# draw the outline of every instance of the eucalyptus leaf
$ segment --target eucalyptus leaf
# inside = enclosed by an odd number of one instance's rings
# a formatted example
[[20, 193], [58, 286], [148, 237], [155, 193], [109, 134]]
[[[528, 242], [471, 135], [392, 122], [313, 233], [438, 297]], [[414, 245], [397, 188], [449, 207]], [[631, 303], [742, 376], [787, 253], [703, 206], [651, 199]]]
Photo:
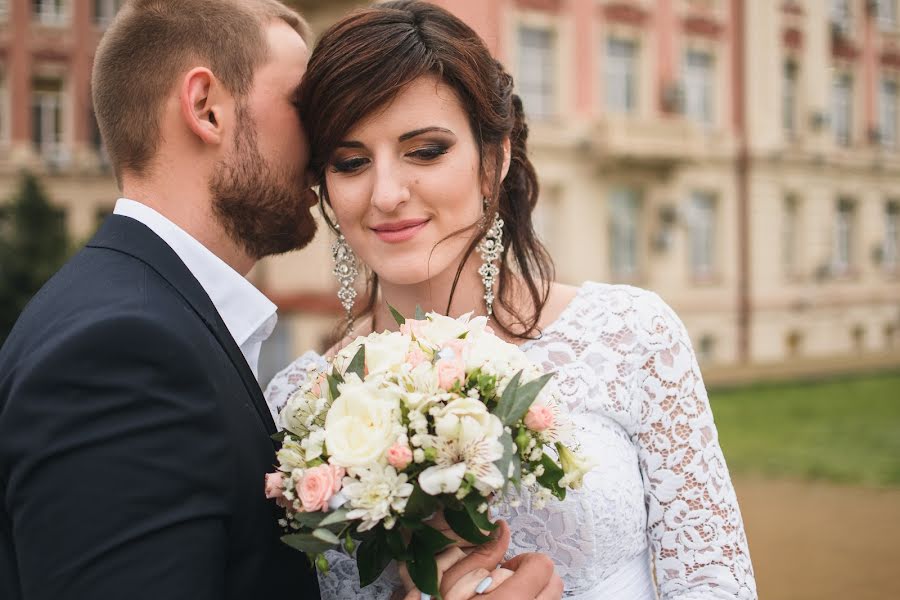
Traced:
[[509, 467], [516, 450], [515, 444], [510, 433], [505, 431], [499, 440], [504, 449], [503, 454], [499, 460], [494, 463], [497, 467], [502, 475], [505, 483], [509, 480]]
[[302, 526], [308, 528], [315, 528], [320, 526], [322, 520], [326, 517], [327, 513], [319, 512], [299, 512], [294, 514], [293, 520]]
[[444, 516], [447, 522], [455, 533], [467, 541], [477, 545], [490, 541], [490, 536], [484, 534], [478, 527], [465, 509], [459, 510], [444, 509]]
[[426, 315], [425, 313], [419, 305], [417, 305], [415, 311], [415, 320], [426, 320]]
[[404, 325], [406, 321], [405, 317], [398, 311], [392, 306], [388, 303], [388, 307], [393, 317], [398, 325]]
[[323, 528], [316, 528], [312, 533], [313, 536], [318, 539], [336, 546], [336, 545], [340, 545], [340, 540], [338, 536], [334, 533], [327, 529]]
[[511, 426], [524, 417], [528, 410], [534, 402], [537, 396], [554, 375], [553, 373], [549, 373], [518, 387], [511, 405], [507, 407], [507, 413], [503, 424]]
[[507, 385], [493, 413], [505, 425], [511, 425], [515, 421], [509, 422], [508, 417], [511, 411], [516, 398], [516, 393], [518, 389], [522, 372], [517, 372]]
[[361, 345], [351, 361], [345, 373], [355, 373], [362, 381], [365, 377], [365, 345]]
[[281, 537], [281, 541], [291, 547], [311, 555], [321, 554], [328, 550], [333, 549], [335, 544], [323, 540], [309, 533], [297, 533], [286, 535]]
[[335, 524], [343, 523], [347, 521], [347, 515], [349, 511], [346, 509], [340, 508], [328, 514], [319, 524], [320, 527], [323, 527]]
[[356, 556], [360, 581], [360, 587], [365, 587], [377, 579], [391, 561], [391, 554], [386, 539], [385, 531], [379, 527], [375, 529], [375, 535], [363, 541], [357, 550]]

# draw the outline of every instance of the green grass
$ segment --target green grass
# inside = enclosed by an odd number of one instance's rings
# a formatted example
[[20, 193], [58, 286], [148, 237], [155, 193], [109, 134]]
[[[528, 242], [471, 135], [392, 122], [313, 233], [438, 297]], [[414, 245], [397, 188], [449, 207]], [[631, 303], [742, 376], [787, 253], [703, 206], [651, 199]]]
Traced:
[[731, 473], [827, 480], [833, 482], [900, 487], [900, 372], [813, 383], [763, 385], [734, 390], [710, 391], [711, 402], [725, 456]]

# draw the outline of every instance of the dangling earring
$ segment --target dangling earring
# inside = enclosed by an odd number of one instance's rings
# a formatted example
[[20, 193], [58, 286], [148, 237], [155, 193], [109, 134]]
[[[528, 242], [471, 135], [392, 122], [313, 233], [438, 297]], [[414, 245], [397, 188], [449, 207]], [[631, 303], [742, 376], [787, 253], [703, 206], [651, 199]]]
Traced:
[[482, 257], [483, 263], [479, 269], [485, 291], [484, 296], [488, 317], [493, 316], [494, 288], [494, 282], [500, 270], [496, 263], [503, 251], [502, 239], [504, 222], [497, 213], [491, 226], [478, 246], [478, 250]]
[[354, 283], [358, 275], [358, 265], [356, 257], [344, 236], [339, 230], [339, 226], [335, 226], [339, 233], [337, 239], [332, 245], [332, 255], [335, 265], [333, 271], [339, 282], [339, 290], [337, 295], [346, 313], [347, 323], [347, 334], [352, 333], [354, 324], [353, 311], [354, 302], [357, 295]]

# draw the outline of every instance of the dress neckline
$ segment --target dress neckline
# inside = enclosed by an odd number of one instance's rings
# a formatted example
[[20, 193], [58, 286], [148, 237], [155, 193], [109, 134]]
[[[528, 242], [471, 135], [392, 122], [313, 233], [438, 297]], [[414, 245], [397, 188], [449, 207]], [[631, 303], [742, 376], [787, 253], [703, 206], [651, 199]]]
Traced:
[[543, 340], [548, 333], [553, 331], [568, 319], [569, 313], [574, 312], [576, 308], [580, 303], [582, 298], [590, 286], [592, 282], [584, 282], [578, 289], [575, 295], [566, 305], [556, 318], [541, 330], [539, 337], [533, 339], [529, 339], [518, 345], [521, 351], [525, 351], [534, 344]]

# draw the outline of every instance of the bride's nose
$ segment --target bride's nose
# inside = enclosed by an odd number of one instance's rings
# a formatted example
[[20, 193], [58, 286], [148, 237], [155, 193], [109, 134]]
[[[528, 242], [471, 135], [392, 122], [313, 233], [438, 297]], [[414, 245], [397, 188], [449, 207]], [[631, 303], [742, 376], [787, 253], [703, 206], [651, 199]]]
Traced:
[[410, 193], [409, 188], [405, 181], [398, 177], [397, 168], [391, 168], [388, 164], [375, 168], [375, 180], [373, 185], [371, 202], [373, 206], [383, 213], [392, 213], [402, 204], [410, 199]]

